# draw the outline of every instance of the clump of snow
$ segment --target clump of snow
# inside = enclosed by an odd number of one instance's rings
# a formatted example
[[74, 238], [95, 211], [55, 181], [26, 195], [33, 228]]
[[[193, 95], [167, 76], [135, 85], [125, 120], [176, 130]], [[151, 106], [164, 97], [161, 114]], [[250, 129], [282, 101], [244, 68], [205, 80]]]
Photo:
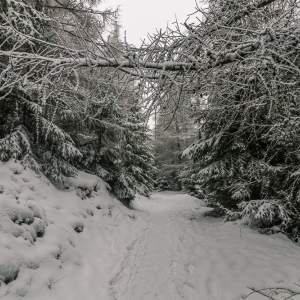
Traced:
[[42, 209], [32, 202], [28, 205], [18, 200], [17, 201], [9, 198], [5, 195], [0, 195], [0, 232], [11, 234], [15, 237], [22, 237], [26, 240], [29, 240], [32, 244], [36, 241], [36, 237], [43, 235], [48, 224], [45, 214], [43, 215], [36, 212], [41, 212]]
[[34, 201], [30, 200], [29, 199], [26, 203], [26, 206], [34, 213], [34, 217], [37, 218], [44, 220], [47, 225], [47, 223], [46, 214], [44, 209], [36, 204]]
[[92, 192], [97, 192], [98, 190], [102, 190], [110, 187], [109, 186], [109, 185], [103, 181], [97, 176], [80, 171], [79, 171], [77, 176], [75, 177], [68, 177], [67, 179], [67, 183], [68, 181], [70, 187], [72, 187], [84, 189], [88, 190]]
[[88, 208], [90, 207], [86, 208], [86, 211], [88, 215], [93, 216], [94, 216], [94, 212], [93, 208]]
[[[110, 186], [99, 178], [99, 177], [94, 175], [79, 171], [76, 177], [68, 177], [67, 180], [67, 189], [74, 190], [75, 188], [77, 196], [83, 200], [93, 197], [94, 193], [93, 192], [97, 193], [99, 190], [101, 195], [101, 191], [105, 190], [110, 189]], [[95, 194], [98, 195], [100, 194]]]

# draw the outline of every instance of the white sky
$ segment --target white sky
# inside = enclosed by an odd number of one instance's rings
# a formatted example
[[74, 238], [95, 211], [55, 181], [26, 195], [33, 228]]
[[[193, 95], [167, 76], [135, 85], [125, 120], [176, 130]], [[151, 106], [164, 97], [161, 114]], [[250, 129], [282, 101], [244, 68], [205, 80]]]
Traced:
[[177, 17], [178, 21], [182, 23], [186, 20], [187, 16], [195, 11], [195, 0], [105, 0], [104, 5], [106, 7], [116, 8], [119, 4], [121, 7], [121, 18], [120, 18], [122, 27], [121, 32], [123, 38], [125, 29], [126, 30], [127, 42], [139, 46], [140, 44], [140, 40], [146, 38], [148, 32], [153, 33], [161, 28], [165, 29], [168, 22], [170, 26], [175, 20], [175, 14]]

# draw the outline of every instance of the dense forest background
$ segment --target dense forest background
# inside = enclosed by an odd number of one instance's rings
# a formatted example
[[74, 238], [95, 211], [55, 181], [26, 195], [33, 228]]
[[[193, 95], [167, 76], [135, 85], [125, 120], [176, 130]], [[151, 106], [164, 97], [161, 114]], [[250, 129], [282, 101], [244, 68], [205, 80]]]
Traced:
[[[0, 6], [0, 160], [19, 159], [25, 167], [41, 171], [53, 180], [66, 185], [65, 176], [74, 176], [79, 169], [99, 176], [109, 183], [117, 198], [128, 204], [134, 199], [136, 192], [147, 196], [154, 186], [159, 189], [181, 190], [205, 199], [215, 209], [214, 214], [223, 215], [230, 221], [248, 216], [255, 227], [265, 233], [283, 232], [295, 240], [299, 238], [300, 165], [299, 132], [300, 128], [299, 91], [299, 46], [300, 37], [299, 0], [278, 0], [228, 1], [210, 0], [197, 7], [198, 24], [185, 22], [185, 29], [168, 29], [152, 35], [138, 48], [128, 44], [121, 35], [118, 11], [97, 11], [98, 1], [71, 0], [44, 0], [34, 1], [2, 0]], [[150, 135], [147, 125], [149, 118], [154, 119], [155, 126]]]

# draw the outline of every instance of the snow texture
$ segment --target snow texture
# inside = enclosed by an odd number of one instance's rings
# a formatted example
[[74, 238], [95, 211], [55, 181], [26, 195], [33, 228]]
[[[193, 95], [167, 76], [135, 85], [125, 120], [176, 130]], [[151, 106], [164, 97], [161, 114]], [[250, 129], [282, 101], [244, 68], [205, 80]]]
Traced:
[[[270, 236], [262, 235], [251, 229], [249, 218], [245, 217], [240, 221], [223, 223], [221, 219], [204, 218], [203, 213], [209, 210], [203, 201], [187, 195], [170, 192], [154, 193], [149, 199], [137, 196], [130, 211], [108, 193], [105, 183], [99, 177], [80, 172], [77, 178], [69, 178], [67, 185], [56, 186], [41, 174], [23, 168], [19, 163], [11, 161], [0, 165], [0, 214], [0, 299], [6, 299], [51, 300], [55, 299], [74, 300], [155, 300], [203, 299], [208, 300], [239, 300], [249, 293], [248, 285], [257, 288], [272, 286], [296, 287], [294, 283], [300, 283], [300, 248], [281, 234], [275, 234]], [[85, 191], [85, 197], [78, 196], [78, 190]], [[248, 300], [259, 299], [254, 293]]]
[[21, 297], [29, 300], [42, 299], [109, 299], [108, 284], [109, 276], [122, 259], [123, 252], [117, 253], [118, 248], [114, 241], [118, 239], [121, 244], [125, 244], [133, 239], [138, 227], [139, 220], [132, 218], [132, 212], [125, 207], [117, 200], [109, 195], [106, 184], [98, 177], [81, 172], [76, 178], [67, 178], [67, 184], [54, 185], [42, 174], [26, 169], [19, 162], [10, 161], [6, 164], [0, 163], [0, 299], [17, 299]]

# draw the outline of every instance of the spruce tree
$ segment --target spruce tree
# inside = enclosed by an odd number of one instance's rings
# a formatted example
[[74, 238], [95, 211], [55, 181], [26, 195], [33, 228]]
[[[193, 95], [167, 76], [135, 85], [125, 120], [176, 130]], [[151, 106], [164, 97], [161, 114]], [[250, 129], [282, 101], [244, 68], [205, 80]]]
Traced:
[[135, 193], [138, 193], [142, 195], [149, 196], [149, 193], [153, 187], [153, 178], [154, 167], [153, 152], [149, 135], [146, 125], [143, 121], [143, 118], [141, 108], [138, 99], [133, 99], [129, 102], [129, 106], [125, 112], [126, 118], [124, 118], [122, 124], [127, 130], [122, 131], [118, 147], [120, 151], [120, 161], [118, 165], [118, 172], [116, 175], [115, 181], [112, 188], [118, 198], [128, 203], [134, 199]]
[[[116, 103], [115, 99], [111, 99], [110, 103], [107, 101], [101, 105], [101, 113], [98, 117], [91, 121], [91, 126], [86, 129], [86, 133], [91, 139], [84, 142], [80, 149], [83, 154], [83, 157], [79, 164], [80, 168], [99, 176], [109, 184], [117, 198], [127, 204], [131, 202], [137, 193], [148, 196], [153, 184], [152, 174], [153, 172], [153, 156], [149, 136], [145, 125], [142, 118], [142, 111], [137, 99], [129, 99], [122, 108]], [[91, 113], [99, 108], [93, 107]]]
[[[76, 170], [70, 163], [70, 159], [80, 156], [80, 152], [76, 149], [70, 136], [57, 125], [68, 105], [68, 97], [65, 86], [59, 83], [61, 78], [54, 79], [50, 74], [46, 80], [40, 80], [40, 76], [46, 70], [47, 66], [38, 66], [34, 67], [25, 59], [16, 66], [13, 59], [3, 61], [0, 67], [2, 72], [0, 93], [2, 98], [1, 104], [1, 120], [2, 124], [0, 135], [0, 157], [3, 162], [12, 158], [21, 160], [24, 166], [28, 166], [32, 168], [41, 170], [46, 174], [58, 181], [63, 181], [65, 175], [74, 175]], [[20, 52], [28, 52], [35, 56], [35, 49], [44, 47], [43, 42], [50, 18], [43, 13], [19, 1], [9, 1], [0, 12], [0, 27], [2, 43], [1, 44], [1, 51], [9, 51], [18, 46]]]
[[[299, 43], [294, 34], [298, 32], [299, 16], [292, 2], [283, 6], [278, 3], [264, 10], [259, 6], [248, 14], [231, 15], [242, 10], [241, 3], [231, 1], [231, 8], [223, 5], [222, 1], [211, 1], [210, 12], [207, 19], [198, 30], [200, 35], [207, 30], [218, 31], [219, 36], [227, 36], [227, 39], [215, 39], [211, 42], [212, 48], [207, 54], [212, 64], [220, 64], [206, 78], [207, 84], [199, 87], [206, 98], [204, 106], [199, 106], [195, 116], [200, 126], [199, 141], [193, 144], [186, 152], [191, 155], [194, 163], [193, 170], [198, 182], [204, 189], [211, 204], [222, 210], [228, 221], [248, 215], [261, 232], [270, 233], [281, 231], [296, 239], [299, 237], [298, 217], [300, 208], [298, 204], [299, 190], [298, 177], [299, 161], [299, 103], [297, 78], [299, 78], [298, 66], [300, 60], [294, 59]], [[216, 60], [216, 53], [220, 53], [221, 49], [230, 49], [233, 43], [245, 45], [246, 50], [223, 54], [224, 65]], [[274, 24], [274, 27], [267, 30], [262, 34], [265, 23]], [[247, 48], [248, 40], [257, 41]], [[221, 27], [221, 23], [225, 21], [231, 25]], [[227, 16], [222, 19], [217, 20], [220, 15]]]

